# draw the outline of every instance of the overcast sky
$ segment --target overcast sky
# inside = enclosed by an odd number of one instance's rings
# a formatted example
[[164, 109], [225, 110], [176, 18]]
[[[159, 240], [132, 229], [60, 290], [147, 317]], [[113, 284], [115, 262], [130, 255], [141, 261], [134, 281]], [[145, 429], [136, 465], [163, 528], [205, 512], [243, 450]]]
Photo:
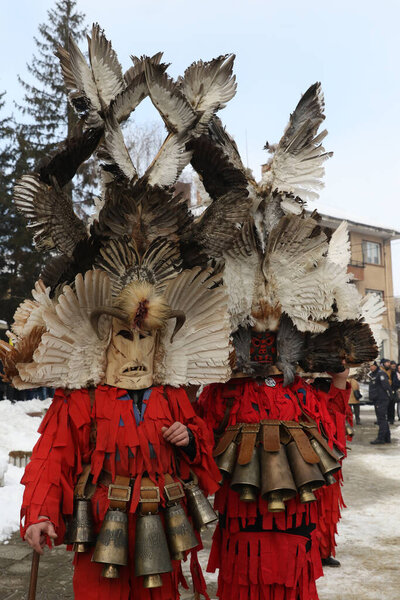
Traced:
[[[130, 66], [129, 56], [164, 51], [164, 60], [172, 63], [169, 72], [176, 77], [192, 62], [200, 58], [206, 60], [230, 51], [236, 54], [235, 70], [238, 82], [237, 95], [220, 114], [230, 133], [235, 137], [244, 160], [260, 178], [260, 166], [268, 157], [262, 149], [265, 143], [279, 140], [290, 114], [303, 92], [315, 81], [321, 81], [325, 93], [328, 136], [324, 146], [335, 153], [326, 166], [326, 187], [316, 205], [321, 211], [349, 218], [400, 230], [399, 185], [400, 181], [399, 124], [400, 92], [399, 64], [400, 54], [400, 5], [399, 1], [341, 0], [332, 3], [304, 0], [202, 0], [198, 2], [185, 0], [78, 0], [78, 8], [86, 14], [88, 24], [98, 21], [112, 42], [124, 69]], [[46, 11], [56, 3], [51, 0], [1, 0], [0, 51], [2, 62], [0, 73], [0, 90], [6, 90], [10, 108], [12, 100], [21, 100], [22, 92], [16, 76], [27, 77], [26, 66], [35, 50], [33, 40], [39, 24], [46, 21]], [[400, 295], [400, 240], [393, 242], [395, 295]], [[159, 116], [147, 100], [134, 117], [139, 121], [156, 120]]]

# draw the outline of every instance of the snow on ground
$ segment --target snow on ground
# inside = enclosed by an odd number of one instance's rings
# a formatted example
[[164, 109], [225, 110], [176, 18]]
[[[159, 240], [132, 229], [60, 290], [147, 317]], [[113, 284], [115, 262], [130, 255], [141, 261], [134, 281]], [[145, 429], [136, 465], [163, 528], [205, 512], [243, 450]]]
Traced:
[[323, 578], [318, 581], [320, 600], [381, 600], [400, 600], [400, 567], [398, 559], [400, 552], [400, 447], [400, 425], [391, 426], [393, 444], [382, 446], [371, 446], [368, 442], [376, 437], [377, 430], [373, 423], [375, 418], [373, 407], [368, 406], [361, 409], [362, 425], [356, 428], [356, 435], [349, 455], [344, 464], [344, 482], [343, 495], [348, 508], [344, 510], [338, 527], [339, 533], [337, 537], [337, 557], [342, 565], [340, 569], [325, 568]]
[[[19, 526], [19, 513], [22, 499], [23, 487], [20, 482], [24, 469], [8, 464], [8, 453], [14, 450], [31, 451], [39, 436], [37, 430], [45, 413], [51, 402], [51, 398], [44, 401], [36, 399], [28, 401], [12, 403], [8, 400], [0, 401], [0, 481], [4, 471], [4, 487], [0, 487], [0, 542], [6, 540]], [[27, 413], [41, 413], [41, 416], [31, 416]]]

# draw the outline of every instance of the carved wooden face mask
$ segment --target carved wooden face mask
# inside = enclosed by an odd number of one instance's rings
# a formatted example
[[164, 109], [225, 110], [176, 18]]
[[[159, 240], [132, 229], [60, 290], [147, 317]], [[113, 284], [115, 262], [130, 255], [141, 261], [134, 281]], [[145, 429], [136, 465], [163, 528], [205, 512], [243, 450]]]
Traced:
[[123, 321], [113, 317], [113, 328], [111, 341], [106, 354], [107, 365], [105, 379], [105, 383], [109, 385], [129, 390], [149, 388], [153, 383], [153, 365], [157, 338], [157, 334], [156, 330], [150, 331], [131, 330]]
[[269, 331], [262, 332], [252, 331], [250, 347], [250, 361], [265, 365], [271, 365], [275, 363], [277, 355], [276, 338], [276, 333]]

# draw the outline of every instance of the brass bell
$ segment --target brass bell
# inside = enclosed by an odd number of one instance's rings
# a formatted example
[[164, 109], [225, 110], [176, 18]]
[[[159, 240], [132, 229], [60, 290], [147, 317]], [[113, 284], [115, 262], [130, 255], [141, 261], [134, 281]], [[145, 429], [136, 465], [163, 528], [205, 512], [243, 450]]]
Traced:
[[320, 459], [319, 466], [324, 476], [328, 474], [332, 474], [340, 470], [341, 466], [339, 462], [333, 458], [321, 444], [316, 439], [312, 438], [310, 442], [314, 450]]
[[346, 435], [350, 437], [353, 437], [354, 435], [354, 429], [346, 419], [345, 425]]
[[289, 464], [285, 447], [282, 443], [278, 452], [268, 452], [261, 448], [260, 451], [261, 475], [261, 494], [268, 502], [268, 510], [271, 512], [279, 512], [285, 510], [285, 501], [296, 496], [297, 490]]
[[327, 486], [332, 485], [336, 483], [337, 483], [337, 481], [333, 474], [329, 473], [325, 474], [324, 475], [326, 483]]
[[299, 492], [301, 503], [308, 503], [316, 500], [313, 490], [323, 486], [325, 484], [325, 480], [317, 464], [311, 464], [306, 462], [302, 456], [295, 442], [291, 441], [287, 446], [287, 454], [294, 480]]
[[163, 525], [159, 514], [150, 514], [138, 515], [136, 520], [135, 551], [134, 559], [135, 561], [135, 575], [144, 577], [143, 584], [145, 588], [150, 588], [161, 587], [162, 583], [160, 574], [173, 571], [166, 537]]
[[88, 551], [88, 546], [95, 543], [96, 537], [93, 531], [93, 520], [90, 500], [81, 498], [75, 498], [74, 503], [74, 512], [72, 517], [68, 524], [67, 531], [64, 539], [64, 543], [73, 545], [73, 550], [80, 553]]
[[231, 482], [231, 489], [240, 493], [240, 500], [246, 502], [251, 502], [256, 500], [260, 486], [260, 467], [258, 457], [258, 449], [254, 447], [252, 456], [250, 461], [248, 464], [242, 465], [236, 463]]
[[345, 458], [345, 453], [340, 450], [334, 443], [333, 445], [333, 450], [335, 454], [338, 461], [343, 460], [341, 459]]
[[211, 505], [196, 482], [192, 481], [185, 484], [185, 490], [189, 511], [195, 527], [199, 532], [204, 527], [211, 523], [215, 522], [218, 518]]
[[235, 467], [237, 455], [237, 446], [236, 442], [232, 441], [227, 448], [223, 453], [216, 457], [215, 461], [220, 471], [224, 475], [231, 475]]
[[116, 509], [114, 510], [109, 509], [107, 512], [101, 528], [93, 555], [91, 561], [106, 564], [102, 571], [102, 576], [106, 578], [119, 578], [118, 566], [124, 566], [128, 564], [128, 518], [126, 513]]
[[180, 560], [184, 559], [186, 551], [198, 546], [199, 542], [196, 537], [192, 527], [182, 505], [178, 502], [167, 506], [165, 510], [165, 520], [168, 543], [173, 561], [174, 560]]

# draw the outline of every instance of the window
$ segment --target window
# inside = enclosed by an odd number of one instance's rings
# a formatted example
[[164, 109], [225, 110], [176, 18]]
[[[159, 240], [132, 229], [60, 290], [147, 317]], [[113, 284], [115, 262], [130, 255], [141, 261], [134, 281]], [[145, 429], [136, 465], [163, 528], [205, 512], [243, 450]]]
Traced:
[[367, 241], [363, 241], [362, 245], [363, 253], [363, 259], [365, 263], [375, 264], [378, 265], [382, 264], [381, 261], [381, 251], [380, 244], [375, 242]]
[[384, 297], [384, 292], [381, 290], [369, 289], [365, 289], [365, 294], [373, 294], [378, 295], [383, 301]]

